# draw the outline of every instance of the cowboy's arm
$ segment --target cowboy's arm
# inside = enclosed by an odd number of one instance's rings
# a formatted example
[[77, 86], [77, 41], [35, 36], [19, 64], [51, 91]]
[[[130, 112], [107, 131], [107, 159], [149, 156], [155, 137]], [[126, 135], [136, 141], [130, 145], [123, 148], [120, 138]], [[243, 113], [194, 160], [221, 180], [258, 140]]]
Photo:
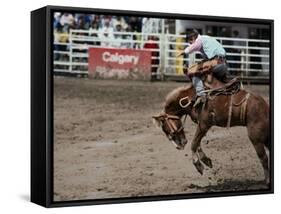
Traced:
[[177, 57], [181, 56], [185, 54], [189, 54], [194, 52], [196, 51], [200, 51], [202, 47], [203, 43], [202, 45], [202, 41], [201, 38], [199, 38], [195, 40], [195, 42], [186, 48], [185, 49], [185, 50], [177, 55]]
[[200, 51], [202, 47], [203, 43], [202, 45], [202, 41], [199, 37], [197, 40], [196, 38], [196, 41], [185, 49], [184, 52], [185, 54], [189, 54], [194, 52], [196, 51]]
[[[203, 46], [201, 38], [197, 38], [194, 43], [189, 46], [180, 54], [184, 55], [182, 54], [188, 54], [192, 53], [196, 51], [200, 51], [202, 48], [202, 44]], [[189, 72], [188, 73], [188, 69], [186, 66], [183, 71], [185, 73], [183, 74], [188, 74]], [[190, 75], [192, 74], [189, 74], [190, 78], [191, 77]]]

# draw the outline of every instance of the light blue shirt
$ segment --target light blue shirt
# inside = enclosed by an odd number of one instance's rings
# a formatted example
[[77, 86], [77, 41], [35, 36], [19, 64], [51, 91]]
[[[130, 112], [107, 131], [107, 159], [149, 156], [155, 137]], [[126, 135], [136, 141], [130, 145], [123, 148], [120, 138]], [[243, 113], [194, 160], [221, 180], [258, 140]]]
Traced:
[[205, 35], [203, 36], [201, 36], [202, 46], [203, 53], [201, 50], [200, 52], [204, 55], [209, 59], [210, 59], [216, 56], [225, 56], [226, 54], [226, 52], [223, 47], [215, 38]]
[[210, 59], [216, 56], [225, 56], [226, 54], [226, 52], [223, 47], [215, 38], [205, 35], [204, 36], [198, 35], [198, 36], [193, 44], [192, 44], [183, 51], [187, 54], [188, 54], [198, 51], [202, 54], [204, 58]]

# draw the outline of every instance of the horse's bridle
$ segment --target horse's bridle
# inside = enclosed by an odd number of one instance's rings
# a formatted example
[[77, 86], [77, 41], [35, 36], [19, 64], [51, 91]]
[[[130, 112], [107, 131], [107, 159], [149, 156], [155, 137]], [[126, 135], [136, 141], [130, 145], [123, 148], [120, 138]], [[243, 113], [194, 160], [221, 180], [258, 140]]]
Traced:
[[[185, 128], [183, 128], [183, 123], [178, 129], [175, 123], [174, 124], [174, 120], [180, 120], [181, 118], [179, 116], [167, 114], [168, 113], [162, 113], [161, 115], [167, 124], [167, 125], [169, 128], [169, 134], [168, 132], [167, 137], [170, 139], [168, 140], [172, 140], [173, 137]], [[185, 118], [186, 120], [186, 117]]]

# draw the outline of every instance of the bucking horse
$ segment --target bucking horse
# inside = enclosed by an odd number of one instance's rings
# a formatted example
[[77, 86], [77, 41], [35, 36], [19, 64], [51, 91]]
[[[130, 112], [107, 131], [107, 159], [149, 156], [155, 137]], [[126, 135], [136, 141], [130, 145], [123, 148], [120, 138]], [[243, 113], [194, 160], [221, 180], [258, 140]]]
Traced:
[[269, 172], [269, 163], [267, 154], [265, 148], [269, 149], [270, 145], [269, 106], [265, 100], [260, 96], [243, 89], [239, 80], [235, 79], [225, 84], [214, 77], [210, 73], [205, 75], [204, 83], [207, 95], [207, 101], [199, 106], [194, 106], [196, 94], [195, 88], [191, 86], [180, 87], [175, 89], [167, 95], [165, 102], [164, 109], [159, 115], [153, 117], [156, 124], [160, 127], [168, 138], [179, 150], [183, 150], [187, 142], [183, 125], [187, 116], [189, 116], [193, 122], [197, 124], [196, 132], [191, 143], [192, 158], [194, 166], [201, 175], [203, 174], [204, 164], [208, 167], [212, 168], [212, 160], [206, 155], [201, 146], [201, 140], [212, 126], [226, 127], [241, 126], [246, 126], [248, 132], [248, 136], [255, 150], [264, 170], [264, 179], [267, 185], [270, 181]]

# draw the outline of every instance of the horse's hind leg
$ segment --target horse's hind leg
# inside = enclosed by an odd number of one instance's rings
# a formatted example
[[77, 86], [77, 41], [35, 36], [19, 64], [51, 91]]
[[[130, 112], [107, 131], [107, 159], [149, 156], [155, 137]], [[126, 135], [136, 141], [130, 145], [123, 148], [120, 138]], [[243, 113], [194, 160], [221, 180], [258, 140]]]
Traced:
[[268, 159], [267, 155], [265, 151], [264, 144], [262, 143], [255, 143], [257, 144], [253, 144], [257, 154], [263, 167], [264, 173], [265, 178], [264, 179], [267, 185], [268, 183], [269, 185], [269, 172], [268, 163]]
[[269, 168], [268, 157], [265, 150], [265, 146], [267, 142], [268, 138], [267, 136], [268, 134], [265, 129], [258, 124], [253, 124], [249, 125], [250, 124], [247, 125], [248, 133], [249, 137], [254, 147], [260, 161], [262, 165], [264, 172], [265, 180], [266, 184], [269, 184]]

